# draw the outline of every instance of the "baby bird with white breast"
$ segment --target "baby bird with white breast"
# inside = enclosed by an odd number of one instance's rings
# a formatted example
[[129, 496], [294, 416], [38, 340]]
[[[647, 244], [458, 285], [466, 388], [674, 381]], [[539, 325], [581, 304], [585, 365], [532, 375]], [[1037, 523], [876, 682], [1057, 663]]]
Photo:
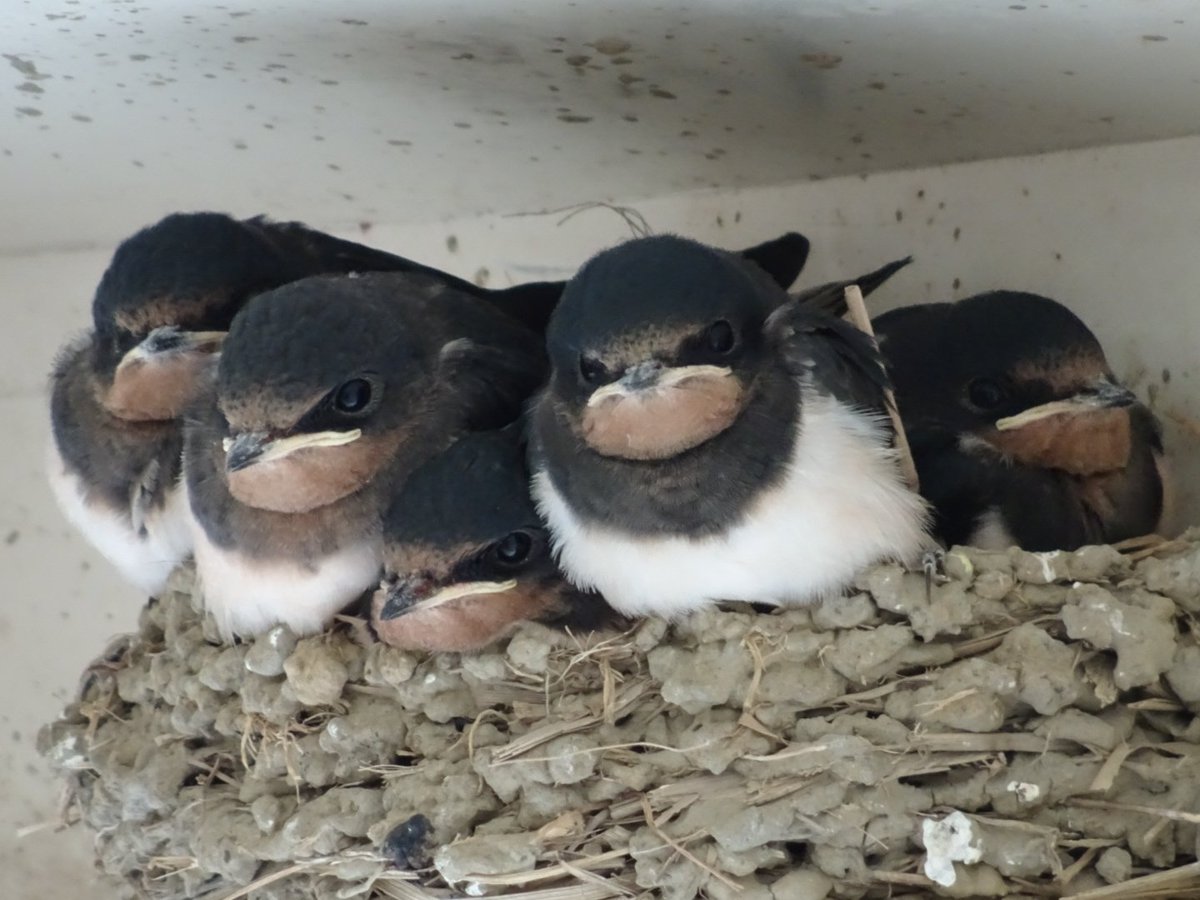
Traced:
[[719, 599], [773, 604], [805, 604], [839, 593], [866, 565], [885, 559], [914, 560], [926, 546], [927, 507], [903, 482], [884, 405], [885, 372], [868, 336], [802, 300], [790, 300], [777, 285], [733, 255], [680, 237], [662, 236], [630, 241], [596, 256], [569, 282], [547, 332], [552, 376], [530, 411], [533, 494], [550, 529], [563, 571], [580, 588], [598, 591], [621, 613], [677, 616]]

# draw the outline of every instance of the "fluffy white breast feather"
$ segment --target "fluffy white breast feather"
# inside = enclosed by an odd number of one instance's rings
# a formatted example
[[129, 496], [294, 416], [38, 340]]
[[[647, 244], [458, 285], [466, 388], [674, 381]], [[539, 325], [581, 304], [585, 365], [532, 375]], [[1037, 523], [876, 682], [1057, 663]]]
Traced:
[[533, 495], [550, 528], [563, 570], [577, 586], [599, 590], [620, 613], [677, 616], [718, 600], [741, 600], [777, 605], [805, 605], [840, 593], [863, 567], [888, 558], [912, 562], [930, 545], [925, 533], [929, 513], [923, 500], [905, 487], [881, 417], [847, 408], [831, 398], [803, 390], [802, 428], [782, 483], [758, 497], [740, 521], [723, 534], [698, 538], [631, 535], [577, 518], [546, 472], [533, 476]]

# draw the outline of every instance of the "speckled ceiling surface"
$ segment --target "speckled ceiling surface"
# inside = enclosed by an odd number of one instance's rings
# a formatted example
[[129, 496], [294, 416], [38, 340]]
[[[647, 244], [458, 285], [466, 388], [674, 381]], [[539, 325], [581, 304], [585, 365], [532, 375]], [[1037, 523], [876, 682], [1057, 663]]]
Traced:
[[905, 2], [612, 2], [369, 0], [229, 0], [223, 3], [170, 0], [6, 0], [0, 7], [0, 167], [0, 193], [10, 213], [0, 225], [0, 253], [110, 242], [168, 209], [203, 206], [302, 217], [327, 226], [377, 221], [408, 224], [492, 211], [532, 210], [596, 199], [627, 199], [713, 186], [725, 188], [1186, 134], [1200, 130], [1200, 16], [1191, 0], [1000, 2], [913, 0]]

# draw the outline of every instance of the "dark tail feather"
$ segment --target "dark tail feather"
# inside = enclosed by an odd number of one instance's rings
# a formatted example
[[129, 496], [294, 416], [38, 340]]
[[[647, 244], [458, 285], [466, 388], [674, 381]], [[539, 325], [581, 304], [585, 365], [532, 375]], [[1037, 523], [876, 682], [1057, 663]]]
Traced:
[[453, 288], [477, 295], [482, 290], [469, 282], [438, 269], [392, 253], [340, 238], [312, 229], [298, 222], [274, 223], [260, 217], [250, 221], [269, 234], [295, 242], [313, 267], [315, 274], [359, 272], [396, 272], [427, 275]]
[[397, 272], [428, 276], [455, 290], [488, 300], [504, 313], [539, 334], [543, 333], [566, 282], [533, 282], [496, 290], [485, 288], [436, 268], [394, 254], [313, 230], [299, 223], [266, 223], [259, 221], [260, 226], [297, 241], [302, 245], [309, 259], [323, 272]]
[[889, 263], [873, 271], [853, 279], [833, 282], [810, 288], [793, 295], [795, 301], [809, 308], [837, 317], [843, 316], [847, 310], [844, 298], [844, 289], [851, 284], [857, 284], [865, 297], [869, 295], [898, 271], [913, 261], [913, 257], [909, 256]]
[[476, 290], [481, 296], [494, 304], [497, 309], [539, 334], [543, 334], [563, 292], [566, 282], [529, 282], [502, 289], [484, 291]]
[[741, 250], [737, 255], [754, 263], [784, 290], [789, 289], [805, 266], [810, 250], [810, 243], [807, 238], [797, 232], [789, 232], [775, 239]]
[[865, 297], [870, 294], [897, 272], [914, 261], [911, 255], [887, 264], [874, 271], [855, 279], [853, 283], [857, 284]]

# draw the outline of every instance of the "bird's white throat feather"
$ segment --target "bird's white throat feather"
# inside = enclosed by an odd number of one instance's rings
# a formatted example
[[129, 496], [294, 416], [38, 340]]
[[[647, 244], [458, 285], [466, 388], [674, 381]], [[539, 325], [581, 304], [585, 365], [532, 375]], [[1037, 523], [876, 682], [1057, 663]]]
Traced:
[[319, 559], [273, 560], [256, 560], [234, 548], [223, 548], [212, 542], [196, 518], [189, 514], [194, 543], [194, 552], [201, 591], [205, 605], [212, 613], [223, 636], [258, 634], [277, 624], [285, 624], [298, 635], [314, 634], [326, 627], [340, 610], [378, 582], [383, 551], [378, 538], [362, 540]]
[[49, 485], [64, 516], [128, 581], [151, 596], [161, 593], [173, 569], [190, 554], [192, 544], [188, 521], [189, 516], [182, 486], [178, 483], [170, 485], [164, 505], [147, 510], [144, 521], [145, 533], [140, 535], [130, 517], [88, 498], [88, 490], [82, 478], [67, 465], [52, 439], [47, 455], [47, 470]]

